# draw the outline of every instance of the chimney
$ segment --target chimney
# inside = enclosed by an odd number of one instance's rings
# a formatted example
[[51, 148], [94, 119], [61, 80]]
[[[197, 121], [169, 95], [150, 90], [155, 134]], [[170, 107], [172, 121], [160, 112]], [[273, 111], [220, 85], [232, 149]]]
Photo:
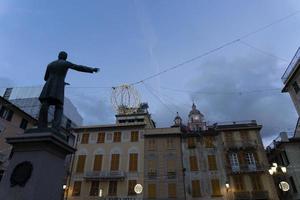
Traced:
[[280, 138], [282, 142], [288, 142], [289, 141], [288, 137], [287, 132], [280, 132]]

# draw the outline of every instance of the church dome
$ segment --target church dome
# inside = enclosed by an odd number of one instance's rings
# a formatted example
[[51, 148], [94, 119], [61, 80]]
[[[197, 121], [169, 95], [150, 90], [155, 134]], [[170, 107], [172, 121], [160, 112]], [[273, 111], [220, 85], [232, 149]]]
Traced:
[[189, 114], [189, 116], [194, 115], [201, 115], [203, 118], [203, 114], [197, 109], [195, 104], [193, 102], [192, 109]]

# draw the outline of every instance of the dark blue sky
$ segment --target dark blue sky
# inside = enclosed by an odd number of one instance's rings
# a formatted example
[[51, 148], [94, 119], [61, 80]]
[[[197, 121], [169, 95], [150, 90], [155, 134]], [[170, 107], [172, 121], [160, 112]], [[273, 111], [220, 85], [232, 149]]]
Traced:
[[[33, 0], [20, 1], [16, 0], [0, 0], [0, 86], [34, 86], [43, 84], [43, 77], [46, 65], [56, 58], [58, 52], [63, 49], [69, 53], [69, 60], [77, 63], [101, 68], [101, 72], [95, 75], [70, 72], [67, 79], [71, 86], [86, 86], [90, 87], [114, 86], [139, 80], [225, 43], [292, 13], [300, 9], [300, 1], [276, 0], [254, 0], [250, 1], [232, 0], [223, 1], [211, 0], [190, 0], [186, 1], [172, 0], [113, 0], [105, 1], [91, 0], [87, 1], [67, 0], [63, 1], [53, 0], [49, 1]], [[235, 91], [247, 91], [283, 87], [280, 78], [288, 64], [281, 60], [254, 50], [240, 43], [236, 43], [213, 54], [146, 82], [170, 109], [172, 113], [146, 90], [142, 84], [136, 86], [142, 96], [142, 100], [148, 102], [155, 121], [161, 126], [167, 126], [171, 124], [177, 110], [185, 120], [193, 100], [210, 122], [255, 119], [264, 125], [263, 134], [266, 142], [283, 130], [292, 130], [296, 122], [296, 114], [288, 94], [279, 94], [281, 90], [238, 95], [239, 94], [225, 95], [220, 93]], [[244, 39], [244, 41], [256, 47], [289, 61], [300, 44], [300, 13], [265, 30]], [[84, 117], [86, 124], [109, 123], [114, 122], [114, 114], [110, 105], [110, 90], [98, 88], [70, 88], [66, 92]], [[196, 94], [189, 92], [182, 93], [165, 89], [166, 88], [196, 91], [209, 91], [215, 94]]]

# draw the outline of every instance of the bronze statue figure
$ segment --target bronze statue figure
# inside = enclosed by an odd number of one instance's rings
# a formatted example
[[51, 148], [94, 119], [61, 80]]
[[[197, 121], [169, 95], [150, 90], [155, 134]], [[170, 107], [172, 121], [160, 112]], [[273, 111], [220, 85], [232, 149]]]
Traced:
[[70, 62], [66, 61], [67, 57], [67, 53], [63, 51], [58, 54], [58, 60], [52, 62], [48, 64], [44, 79], [46, 82], [40, 95], [39, 99], [42, 105], [40, 110], [38, 124], [38, 128], [48, 128], [48, 111], [50, 105], [54, 105], [55, 109], [54, 118], [52, 124], [52, 128], [57, 129], [57, 131], [60, 127], [63, 113], [64, 97], [64, 89], [66, 84], [65, 82], [65, 78], [69, 68], [78, 71], [91, 73], [99, 71], [99, 68], [93, 68], [74, 64]]

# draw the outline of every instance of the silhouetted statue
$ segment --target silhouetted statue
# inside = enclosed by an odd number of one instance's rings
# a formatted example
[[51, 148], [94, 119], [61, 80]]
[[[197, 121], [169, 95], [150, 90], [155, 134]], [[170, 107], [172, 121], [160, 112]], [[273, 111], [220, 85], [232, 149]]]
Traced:
[[65, 79], [66, 75], [69, 69], [77, 70], [78, 71], [91, 73], [99, 71], [99, 68], [92, 68], [84, 66], [74, 64], [70, 62], [66, 61], [67, 57], [67, 53], [63, 51], [58, 54], [58, 60], [52, 62], [48, 64], [44, 79], [46, 82], [40, 95], [39, 99], [42, 105], [40, 110], [38, 124], [38, 128], [48, 128], [48, 112], [50, 104], [55, 106], [54, 119], [52, 123], [52, 128], [59, 129], [60, 127], [63, 113], [64, 97], [64, 89], [66, 84]]

